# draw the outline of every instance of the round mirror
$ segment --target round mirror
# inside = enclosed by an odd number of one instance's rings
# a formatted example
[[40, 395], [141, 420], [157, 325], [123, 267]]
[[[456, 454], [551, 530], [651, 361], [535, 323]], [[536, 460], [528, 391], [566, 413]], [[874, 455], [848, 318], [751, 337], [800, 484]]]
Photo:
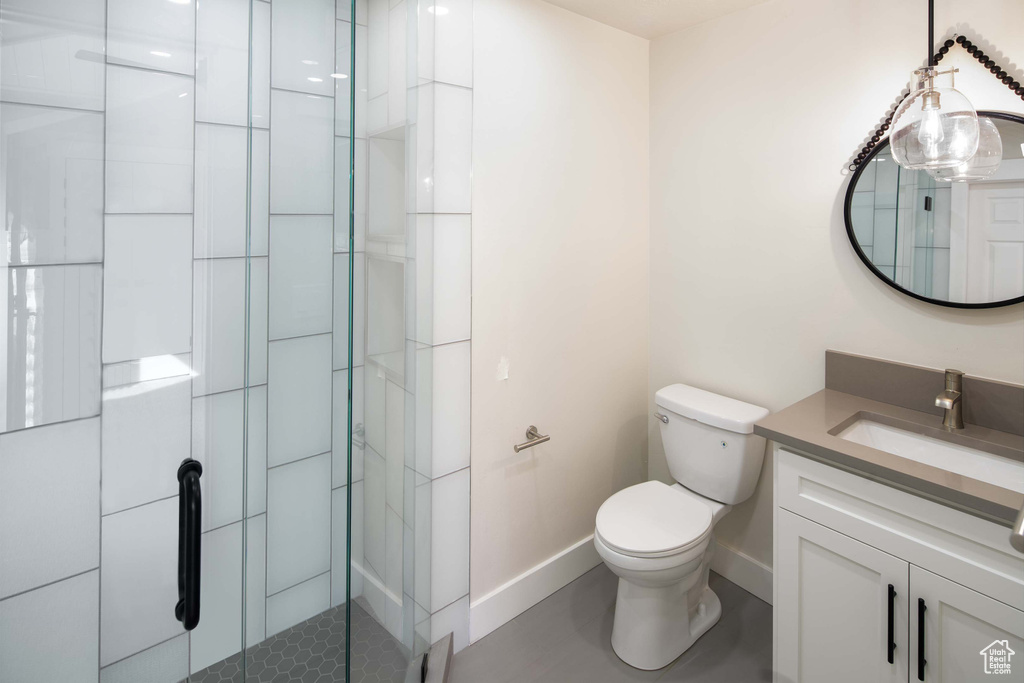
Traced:
[[1002, 142], [1002, 160], [994, 172], [980, 180], [955, 181], [937, 180], [926, 171], [905, 170], [894, 162], [887, 141], [881, 141], [854, 173], [846, 193], [845, 214], [847, 233], [858, 255], [873, 273], [891, 286], [918, 299], [950, 307], [985, 308], [1024, 302], [1024, 116], [978, 111], [979, 118], [988, 118], [996, 127]]

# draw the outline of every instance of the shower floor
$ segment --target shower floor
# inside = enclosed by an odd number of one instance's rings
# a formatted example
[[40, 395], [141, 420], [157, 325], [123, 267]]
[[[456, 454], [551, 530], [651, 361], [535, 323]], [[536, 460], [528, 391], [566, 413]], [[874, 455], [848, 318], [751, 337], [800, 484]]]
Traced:
[[[283, 683], [293, 681], [305, 683], [337, 683], [345, 680], [345, 605], [340, 605], [315, 616], [247, 649], [245, 654], [247, 674], [244, 683]], [[352, 640], [352, 683], [404, 683], [410, 660], [409, 651], [356, 602], [352, 602], [353, 635]], [[194, 674], [188, 679], [192, 683], [242, 683], [242, 657], [239, 653]]]

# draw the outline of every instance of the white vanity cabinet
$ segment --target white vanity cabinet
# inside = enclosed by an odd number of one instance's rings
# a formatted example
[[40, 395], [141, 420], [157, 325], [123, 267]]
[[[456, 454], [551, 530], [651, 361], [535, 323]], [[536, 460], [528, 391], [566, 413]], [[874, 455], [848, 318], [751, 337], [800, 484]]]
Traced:
[[[950, 683], [1000, 680], [1024, 683], [1024, 556], [1010, 548], [1008, 528], [775, 446], [774, 669], [777, 683], [879, 683], [924, 681]], [[986, 664], [993, 671], [1008, 648], [1010, 673], [986, 674]]]

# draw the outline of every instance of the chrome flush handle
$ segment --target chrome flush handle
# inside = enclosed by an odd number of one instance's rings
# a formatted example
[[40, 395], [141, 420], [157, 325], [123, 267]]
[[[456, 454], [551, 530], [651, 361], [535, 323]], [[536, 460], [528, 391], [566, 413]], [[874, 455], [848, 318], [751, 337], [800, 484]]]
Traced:
[[654, 412], [654, 417], [666, 424], [670, 421], [667, 415], [662, 414], [659, 412]]

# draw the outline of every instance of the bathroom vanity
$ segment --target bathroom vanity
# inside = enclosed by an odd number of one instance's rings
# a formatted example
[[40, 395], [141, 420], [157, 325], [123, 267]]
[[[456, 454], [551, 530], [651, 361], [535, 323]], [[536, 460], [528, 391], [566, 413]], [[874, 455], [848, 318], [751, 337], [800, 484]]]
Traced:
[[[1024, 680], [1024, 555], [1010, 545], [1010, 526], [1024, 500], [1024, 436], [968, 423], [964, 430], [943, 429], [934, 410], [904, 408], [913, 391], [889, 395], [893, 404], [828, 388], [759, 422], [754, 431], [772, 440], [774, 460], [774, 669], [778, 683], [833, 681], [865, 682], [952, 681]], [[889, 382], [901, 372], [931, 387], [930, 370], [902, 366], [879, 374]], [[1016, 410], [1016, 386], [979, 387], [977, 393], [1008, 391], [1000, 409]], [[842, 389], [864, 382], [864, 366]], [[829, 361], [858, 364], [861, 359], [844, 354]], [[981, 418], [1000, 425], [1006, 415]]]

